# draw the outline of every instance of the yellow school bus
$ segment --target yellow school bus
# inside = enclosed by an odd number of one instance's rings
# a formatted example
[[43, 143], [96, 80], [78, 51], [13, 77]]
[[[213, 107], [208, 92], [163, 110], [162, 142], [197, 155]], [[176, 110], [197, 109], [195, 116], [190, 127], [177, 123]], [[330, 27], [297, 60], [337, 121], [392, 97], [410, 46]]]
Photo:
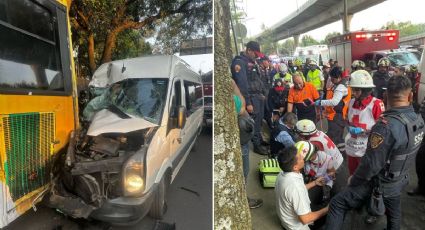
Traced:
[[33, 206], [47, 189], [51, 181], [51, 172], [54, 161], [59, 152], [64, 150], [69, 140], [70, 132], [78, 126], [76, 86], [69, 26], [67, 0], [0, 0], [0, 217], [0, 228], [4, 227]]

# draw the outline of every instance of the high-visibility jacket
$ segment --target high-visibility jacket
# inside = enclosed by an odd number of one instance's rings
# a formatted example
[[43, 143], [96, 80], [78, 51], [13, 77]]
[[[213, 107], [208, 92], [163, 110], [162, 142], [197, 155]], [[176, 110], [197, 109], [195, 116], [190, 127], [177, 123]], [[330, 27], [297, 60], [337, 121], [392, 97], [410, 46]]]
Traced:
[[[347, 117], [348, 105], [351, 99], [351, 88], [347, 86], [347, 95], [343, 97], [339, 103], [335, 106], [326, 106], [325, 109], [327, 115], [327, 119], [329, 120], [333, 120], [336, 113], [341, 113], [344, 120]], [[326, 98], [328, 100], [332, 99], [334, 94], [334, 90], [339, 86], [335, 85], [331, 88], [327, 89]]]
[[319, 69], [313, 69], [315, 70], [310, 70], [307, 74], [307, 81], [313, 84], [317, 90], [322, 90], [321, 85], [321, 81], [320, 77], [322, 73], [321, 72]]

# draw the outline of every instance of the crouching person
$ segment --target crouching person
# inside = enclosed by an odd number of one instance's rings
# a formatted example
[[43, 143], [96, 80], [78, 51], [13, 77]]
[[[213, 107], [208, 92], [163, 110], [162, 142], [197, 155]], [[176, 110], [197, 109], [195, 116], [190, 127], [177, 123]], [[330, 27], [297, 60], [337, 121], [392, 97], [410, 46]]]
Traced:
[[316, 186], [323, 186], [325, 183], [324, 177], [320, 177], [313, 181], [305, 185], [302, 173], [301, 172], [304, 166], [304, 155], [300, 150], [300, 152], [293, 146], [280, 150], [278, 157], [279, 166], [282, 170], [277, 178], [275, 189], [276, 195], [276, 203], [277, 213], [282, 225], [286, 229], [310, 229], [307, 225], [324, 216], [328, 211], [328, 206], [312, 213], [310, 206], [310, 200], [308, 194], [308, 190]]
[[298, 150], [306, 153], [304, 158], [305, 162], [304, 172], [306, 179], [307, 183], [317, 179], [317, 178], [322, 177], [325, 179], [325, 185], [321, 187], [321, 191], [316, 190], [318, 189], [313, 189], [309, 191], [310, 198], [314, 206], [322, 207], [328, 205], [330, 198], [330, 192], [332, 188], [336, 170], [335, 171], [334, 165], [333, 158], [324, 152], [317, 149], [312, 143], [305, 141], [300, 141], [295, 144], [295, 146]]

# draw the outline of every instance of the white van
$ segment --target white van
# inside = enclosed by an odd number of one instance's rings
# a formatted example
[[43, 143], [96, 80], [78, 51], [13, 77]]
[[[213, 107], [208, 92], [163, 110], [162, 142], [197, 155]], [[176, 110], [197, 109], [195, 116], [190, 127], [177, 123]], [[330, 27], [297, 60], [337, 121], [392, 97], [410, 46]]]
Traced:
[[72, 136], [68, 150], [63, 159], [64, 168], [60, 177], [56, 179], [48, 199], [48, 204], [73, 217], [84, 218], [90, 217], [107, 222], [118, 224], [129, 224], [137, 222], [148, 213], [155, 218], [162, 218], [166, 208], [166, 192], [187, 157], [201, 130], [204, 110], [203, 103], [196, 103], [203, 95], [201, 77], [185, 62], [177, 56], [148, 56], [105, 63], [96, 71], [90, 84], [91, 86], [105, 89], [102, 95], [93, 99], [88, 105], [94, 112], [86, 127]]

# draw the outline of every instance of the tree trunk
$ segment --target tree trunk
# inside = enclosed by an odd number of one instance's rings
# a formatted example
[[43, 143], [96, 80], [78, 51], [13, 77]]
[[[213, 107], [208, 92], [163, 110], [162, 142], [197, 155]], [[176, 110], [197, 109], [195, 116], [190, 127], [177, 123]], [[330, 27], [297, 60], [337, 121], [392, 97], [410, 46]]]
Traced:
[[214, 84], [215, 89], [214, 100], [215, 104], [214, 109], [214, 229], [251, 229], [251, 220], [244, 183], [240, 143], [235, 108], [232, 97], [233, 92], [229, 68], [229, 52], [230, 30], [229, 26], [230, 14], [229, 1], [225, 0], [214, 1], [214, 60], [215, 64], [214, 71]]
[[95, 58], [94, 53], [95, 53], [94, 42], [94, 37], [93, 33], [90, 33], [88, 39], [88, 56], [89, 60], [90, 74], [90, 78], [91, 78], [97, 67], [95, 62]]
[[113, 30], [108, 34], [105, 42], [103, 56], [102, 54], [101, 64], [108, 62], [110, 62], [112, 59], [112, 53], [116, 45], [116, 39], [119, 32], [121, 32], [122, 31]]

